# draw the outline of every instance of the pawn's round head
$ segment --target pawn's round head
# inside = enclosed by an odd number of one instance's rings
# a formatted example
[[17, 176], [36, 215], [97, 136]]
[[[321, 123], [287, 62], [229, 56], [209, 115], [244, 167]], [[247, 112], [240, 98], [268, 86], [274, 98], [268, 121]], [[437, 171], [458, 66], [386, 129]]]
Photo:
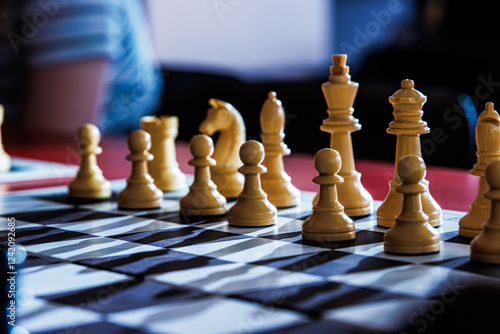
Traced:
[[424, 177], [426, 173], [426, 167], [424, 162], [422, 158], [415, 155], [406, 156], [399, 161], [397, 168], [398, 175], [401, 181], [406, 184], [414, 184], [420, 182]]
[[314, 158], [314, 164], [315, 168], [319, 174], [324, 175], [333, 175], [338, 173], [341, 167], [341, 159], [340, 155], [336, 150], [329, 148], [324, 148], [317, 152]]
[[133, 153], [141, 153], [145, 151], [149, 151], [151, 147], [151, 139], [150, 134], [142, 130], [136, 130], [129, 134], [127, 141], [127, 143], [128, 147], [132, 154]]
[[500, 189], [500, 161], [494, 161], [490, 163], [489, 163], [486, 168], [485, 175], [486, 180], [491, 189]]
[[189, 144], [190, 151], [194, 158], [207, 158], [213, 154], [214, 147], [212, 139], [208, 136], [203, 134], [193, 136]]
[[85, 124], [81, 126], [77, 129], [76, 135], [76, 139], [79, 144], [85, 146], [96, 145], [99, 143], [100, 139], [100, 132], [98, 128], [94, 125], [89, 123], [90, 124]]
[[263, 161], [264, 157], [264, 149], [263, 145], [259, 142], [254, 140], [250, 140], [241, 145], [239, 152], [240, 158], [244, 165], [257, 165]]
[[403, 79], [401, 83], [401, 87], [404, 89], [413, 89], [414, 87], [414, 81], [410, 79]]

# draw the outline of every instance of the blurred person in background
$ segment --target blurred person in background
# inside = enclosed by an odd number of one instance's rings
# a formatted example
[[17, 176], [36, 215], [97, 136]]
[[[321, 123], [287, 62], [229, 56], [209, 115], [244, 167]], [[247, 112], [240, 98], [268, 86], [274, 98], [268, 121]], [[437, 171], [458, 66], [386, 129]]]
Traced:
[[139, 0], [0, 0], [1, 29], [0, 56], [0, 103], [5, 106], [7, 124], [17, 125], [26, 130], [28, 135], [35, 133], [68, 134], [73, 135], [76, 128], [84, 122], [94, 123], [105, 133], [126, 133], [138, 127], [140, 117], [149, 114], [154, 114], [161, 98], [163, 81], [159, 67], [155, 60], [151, 34], [149, 29], [145, 4]]

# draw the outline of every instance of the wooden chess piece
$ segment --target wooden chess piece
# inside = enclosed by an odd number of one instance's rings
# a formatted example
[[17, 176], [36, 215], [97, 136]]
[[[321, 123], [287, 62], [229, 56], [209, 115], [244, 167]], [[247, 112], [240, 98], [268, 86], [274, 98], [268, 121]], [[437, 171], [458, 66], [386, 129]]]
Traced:
[[[349, 217], [367, 215], [373, 213], [373, 200], [371, 196], [365, 189], [361, 183], [361, 174], [356, 171], [353, 152], [351, 136], [351, 132], [360, 130], [361, 126], [356, 118], [352, 116], [354, 110], [352, 107], [358, 88], [358, 83], [352, 81], [349, 72], [349, 67], [346, 65], [347, 55], [343, 54], [337, 54], [332, 56], [333, 64], [330, 68], [330, 74], [329, 81], [322, 84], [322, 90], [328, 106], [328, 118], [324, 120], [320, 130], [331, 134], [330, 148], [334, 149], [340, 154], [342, 161], [342, 165], [338, 175], [344, 179], [343, 183], [338, 185], [337, 189], [339, 201], [344, 207], [345, 212]], [[314, 202], [316, 203], [318, 196]]]
[[163, 199], [163, 194], [161, 190], [156, 187], [152, 178], [148, 172], [147, 162], [153, 159], [153, 155], [148, 152], [151, 147], [151, 138], [149, 134], [142, 130], [137, 130], [128, 135], [127, 144], [131, 154], [127, 155], [126, 159], [132, 162], [132, 171], [130, 176], [127, 180], [127, 186], [118, 194], [117, 201], [118, 207], [124, 209], [150, 209], [160, 207]]
[[398, 164], [397, 171], [398, 176], [402, 183], [397, 186], [395, 190], [403, 196], [402, 207], [400, 214], [396, 217], [394, 225], [388, 230], [384, 236], [384, 250], [387, 252], [401, 254], [419, 254], [434, 253], [440, 251], [440, 234], [429, 223], [429, 219], [422, 209], [422, 202], [420, 198], [421, 194], [425, 193], [427, 186], [420, 181], [425, 177], [426, 167], [424, 162], [419, 156], [413, 155], [404, 157]]
[[282, 155], [289, 155], [290, 151], [287, 146], [283, 141], [284, 137], [284, 130], [285, 116], [281, 101], [277, 99], [276, 94], [274, 91], [268, 93], [268, 98], [263, 105], [260, 116], [260, 123], [262, 132], [261, 136], [265, 152], [265, 156], [263, 164], [267, 169], [267, 172], [261, 175], [262, 190], [267, 194], [268, 200], [275, 206], [279, 208], [297, 206], [300, 201], [300, 192], [291, 182], [290, 176], [285, 172], [283, 162]]
[[187, 215], [196, 215], [200, 216], [219, 215], [226, 213], [226, 199], [218, 192], [217, 187], [211, 179], [210, 167], [215, 165], [215, 161], [210, 157], [214, 149], [212, 139], [205, 135], [196, 135], [190, 140], [189, 147], [194, 158], [187, 163], [195, 167], [195, 172], [193, 184], [189, 188], [189, 192], [185, 197], [180, 200], [180, 213]]
[[1, 127], [3, 123], [4, 119], [4, 108], [1, 104], [0, 107], [0, 172], [6, 172], [10, 170], [11, 168], [11, 159], [9, 155], [5, 152], [2, 142]]
[[485, 109], [480, 115], [477, 122], [475, 135], [477, 148], [477, 161], [470, 173], [471, 175], [480, 176], [477, 195], [474, 201], [470, 205], [470, 210], [459, 222], [459, 235], [473, 238], [481, 232], [483, 224], [487, 221], [490, 215], [491, 207], [491, 201], [484, 197], [484, 193], [487, 189], [487, 185], [485, 177], [486, 166], [491, 162], [495, 160], [500, 160], [500, 119], [498, 114], [494, 109], [493, 103], [489, 102], [485, 105]]
[[148, 169], [149, 173], [154, 180], [155, 185], [164, 192], [180, 190], [186, 188], [186, 178], [179, 168], [176, 157], [175, 140], [178, 134], [178, 117], [174, 116], [146, 116], [141, 118], [141, 128], [150, 134], [152, 142], [150, 153], [154, 156], [153, 160], [148, 161]]
[[219, 192], [228, 199], [236, 198], [243, 188], [243, 184], [244, 180], [242, 175], [238, 173], [238, 169], [241, 165], [238, 154], [239, 149], [246, 139], [246, 132], [245, 125], [241, 116], [237, 110], [229, 103], [216, 99], [209, 99], [210, 107], [207, 112], [207, 116], [201, 124], [198, 131], [211, 137], [214, 133], [219, 132], [212, 158], [216, 161], [216, 165], [211, 167], [212, 180], [217, 186]]
[[[422, 107], [428, 98], [417, 90], [414, 89], [414, 83], [411, 79], [406, 79], [401, 82], [402, 88], [393, 94], [389, 99], [394, 108], [394, 120], [389, 125], [387, 133], [397, 135], [394, 178], [389, 182], [390, 188], [389, 193], [377, 211], [377, 222], [379, 226], [386, 227], [393, 227], [396, 216], [399, 214], [403, 200], [403, 195], [395, 191], [396, 187], [401, 184], [397, 171], [397, 164], [405, 155], [416, 155], [421, 157], [421, 148], [419, 135], [431, 132], [426, 122], [421, 119], [423, 114]], [[432, 197], [428, 189], [428, 180], [422, 179], [421, 184], [426, 186], [426, 190], [421, 196], [423, 212], [429, 217], [430, 224], [435, 227], [442, 224], [442, 211], [440, 207]]]
[[491, 201], [490, 212], [489, 218], [482, 227], [482, 231], [471, 241], [471, 260], [475, 261], [500, 264], [500, 161], [496, 160], [487, 165], [485, 172], [485, 178], [490, 189], [484, 193], [484, 197]]
[[260, 174], [266, 172], [266, 168], [260, 164], [264, 158], [264, 148], [258, 141], [250, 140], [243, 144], [240, 149], [239, 155], [244, 165], [237, 170], [245, 176], [244, 187], [238, 198], [237, 202], [228, 211], [227, 218], [230, 225], [236, 226], [257, 227], [274, 225], [277, 221], [277, 209], [267, 199], [267, 194], [261, 189]]
[[343, 182], [343, 178], [337, 174], [341, 168], [341, 158], [339, 153], [333, 149], [325, 148], [316, 153], [314, 160], [315, 167], [319, 175], [314, 178], [313, 182], [320, 185], [319, 198], [317, 203], [313, 208], [312, 214], [303, 222], [302, 231], [302, 235], [303, 239], [313, 241], [325, 241], [323, 242], [351, 240], [355, 238], [355, 226], [352, 220], [344, 212], [343, 206], [339, 203], [337, 193], [337, 186]]
[[76, 138], [78, 144], [77, 151], [81, 158], [79, 170], [74, 180], [69, 183], [68, 188], [68, 197], [78, 199], [106, 199], [111, 197], [111, 186], [108, 180], [104, 178], [102, 171], [98, 166], [96, 156], [102, 153], [102, 148], [98, 146], [100, 141], [100, 133], [98, 128], [92, 124], [84, 124], [77, 129]]

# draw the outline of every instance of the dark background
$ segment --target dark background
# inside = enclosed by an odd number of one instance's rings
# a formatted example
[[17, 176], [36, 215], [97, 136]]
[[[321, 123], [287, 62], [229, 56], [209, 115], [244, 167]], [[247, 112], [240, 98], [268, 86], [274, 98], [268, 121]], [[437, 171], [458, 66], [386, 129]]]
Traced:
[[[345, 42], [355, 46], [355, 41], [363, 41], [363, 35], [353, 27], [367, 28], [368, 22], [376, 20], [370, 12], [370, 1], [340, 1], [336, 2], [338, 44], [333, 46], [336, 54], [347, 51], [352, 80], [360, 84], [354, 107], [354, 116], [359, 119], [362, 129], [352, 134], [355, 157], [390, 161], [394, 159], [396, 136], [389, 135], [385, 131], [393, 117], [388, 97], [398, 90], [403, 79], [410, 78], [415, 81], [415, 88], [427, 96], [428, 100], [424, 106], [424, 119], [431, 129], [431, 133], [421, 136], [423, 156], [427, 164], [469, 168], [475, 163], [475, 151], [474, 130], [478, 115], [484, 110], [484, 104], [489, 101], [495, 102], [499, 95], [500, 79], [498, 64], [499, 49], [497, 15], [494, 3], [481, 0], [472, 2], [464, 1], [427, 0], [423, 1], [404, 1], [409, 11], [402, 22], [380, 26], [383, 34], [390, 30], [390, 37], [370, 41], [370, 45], [355, 52], [345, 48]], [[176, 70], [166, 64], [164, 68], [165, 84], [163, 102], [160, 113], [178, 115], [182, 129], [179, 134], [179, 139], [188, 140], [196, 133], [208, 107], [208, 100], [213, 97], [229, 102], [241, 113], [246, 123], [248, 139], [259, 139], [260, 129], [258, 115], [269, 90], [275, 90], [286, 109], [285, 141], [292, 151], [314, 153], [329, 144], [329, 135], [318, 130], [322, 120], [327, 117], [327, 108], [321, 89], [321, 84], [328, 80], [329, 70], [326, 66], [323, 74], [300, 80], [267, 80], [263, 82], [246, 82], [235, 77], [199, 71]]]

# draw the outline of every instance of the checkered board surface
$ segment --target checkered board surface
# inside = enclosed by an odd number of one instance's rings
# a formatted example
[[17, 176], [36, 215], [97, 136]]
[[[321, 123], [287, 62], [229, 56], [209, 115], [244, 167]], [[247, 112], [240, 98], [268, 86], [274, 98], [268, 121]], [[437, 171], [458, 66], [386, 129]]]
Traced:
[[[262, 228], [239, 228], [228, 226], [225, 216], [188, 219], [180, 216], [178, 210], [181, 193], [166, 193], [162, 209], [147, 211], [118, 211], [115, 201], [76, 205], [66, 202], [64, 187], [7, 194], [0, 201], [0, 214], [3, 220], [0, 240], [5, 247], [7, 238], [6, 224], [8, 216], [16, 218], [16, 240], [27, 252], [23, 265], [18, 265], [18, 324], [30, 333], [323, 333], [396, 332], [400, 333], [467, 332], [500, 332], [500, 267], [469, 262], [469, 240], [457, 236], [458, 221], [464, 213], [444, 210], [444, 225], [438, 228], [442, 241], [441, 252], [423, 256], [399, 256], [383, 253], [383, 237], [386, 230], [376, 226], [376, 217], [371, 216], [356, 220], [356, 237], [354, 241], [321, 245], [304, 242], [301, 237], [301, 224], [311, 211], [312, 193], [303, 192], [301, 206], [280, 210], [277, 226]], [[123, 188], [123, 182], [113, 184], [115, 191]]]
[[50, 179], [57, 179], [70, 178], [75, 176], [78, 170], [78, 166], [32, 159], [12, 157], [11, 162], [11, 169], [7, 172], [0, 172], [0, 183], [10, 183], [27, 181]]

